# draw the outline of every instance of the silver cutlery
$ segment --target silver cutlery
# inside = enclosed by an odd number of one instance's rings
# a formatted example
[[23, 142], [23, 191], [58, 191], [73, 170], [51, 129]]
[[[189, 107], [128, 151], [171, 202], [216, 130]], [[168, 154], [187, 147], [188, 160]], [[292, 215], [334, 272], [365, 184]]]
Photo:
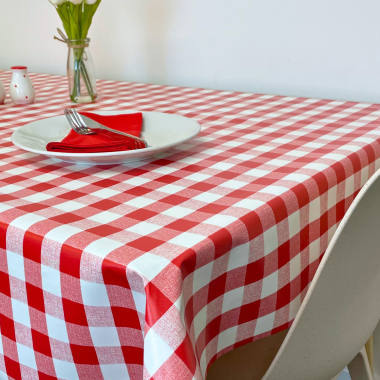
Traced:
[[[92, 128], [88, 127], [76, 110], [71, 108], [72, 109], [64, 109], [64, 113], [70, 125], [75, 132], [82, 135], [88, 135], [97, 134], [97, 130]], [[96, 122], [99, 127], [99, 129], [103, 129], [114, 133], [129, 137], [135, 141], [135, 149], [147, 148], [148, 146], [147, 142], [143, 139], [137, 137], [105, 126], [101, 124]]]

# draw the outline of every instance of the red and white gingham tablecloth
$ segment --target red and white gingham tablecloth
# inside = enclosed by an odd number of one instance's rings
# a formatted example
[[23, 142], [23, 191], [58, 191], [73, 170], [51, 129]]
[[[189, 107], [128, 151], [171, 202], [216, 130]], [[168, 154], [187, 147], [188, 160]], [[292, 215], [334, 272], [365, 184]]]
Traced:
[[[294, 318], [326, 248], [339, 222], [359, 190], [380, 165], [380, 105], [115, 82], [99, 81], [100, 100], [95, 104], [79, 106], [83, 110], [137, 110], [166, 112], [196, 119], [203, 127], [198, 137], [155, 158], [130, 164], [90, 167], [58, 162], [43, 156], [22, 151], [11, 144], [11, 134], [17, 127], [42, 118], [58, 115], [69, 105], [66, 78], [35, 73], [32, 77], [38, 94], [35, 105], [14, 107], [8, 98], [0, 113], [0, 379], [33, 380], [128, 380], [200, 380], [205, 378], [208, 367], [221, 355], [237, 347], [288, 328]], [[8, 88], [11, 73], [3, 72], [0, 76]]]

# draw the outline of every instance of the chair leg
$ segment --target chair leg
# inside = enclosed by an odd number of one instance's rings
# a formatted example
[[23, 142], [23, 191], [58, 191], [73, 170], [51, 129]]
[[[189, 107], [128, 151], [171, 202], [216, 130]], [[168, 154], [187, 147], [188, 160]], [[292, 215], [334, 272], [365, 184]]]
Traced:
[[348, 369], [352, 380], [373, 380], [372, 372], [369, 363], [365, 347], [363, 347], [357, 355], [348, 365]]
[[374, 331], [372, 336], [373, 338], [373, 359], [374, 379], [376, 380], [380, 380], [380, 323], [378, 323], [378, 324]]
[[366, 350], [369, 363], [372, 373], [373, 377], [374, 375], [374, 357], [373, 350], [374, 352], [373, 343], [373, 336], [371, 336], [365, 345]]

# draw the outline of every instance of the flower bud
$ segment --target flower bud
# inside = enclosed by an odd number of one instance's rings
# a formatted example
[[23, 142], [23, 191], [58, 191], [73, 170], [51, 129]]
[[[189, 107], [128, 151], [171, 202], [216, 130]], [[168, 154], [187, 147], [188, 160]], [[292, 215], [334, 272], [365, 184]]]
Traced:
[[54, 5], [60, 5], [66, 2], [68, 0], [49, 0], [50, 3]]

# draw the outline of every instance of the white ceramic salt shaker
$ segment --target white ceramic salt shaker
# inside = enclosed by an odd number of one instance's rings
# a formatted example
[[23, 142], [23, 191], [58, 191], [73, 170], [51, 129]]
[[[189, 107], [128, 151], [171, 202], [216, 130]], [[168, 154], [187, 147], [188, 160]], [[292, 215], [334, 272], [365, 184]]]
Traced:
[[23, 66], [15, 66], [11, 67], [12, 73], [12, 78], [10, 86], [10, 94], [11, 98], [15, 104], [25, 105], [33, 103], [35, 99], [35, 90], [33, 85], [28, 75], [27, 71], [27, 67]]
[[4, 102], [6, 97], [6, 92], [3, 84], [1, 80], [0, 81], [0, 105], [5, 103]]

